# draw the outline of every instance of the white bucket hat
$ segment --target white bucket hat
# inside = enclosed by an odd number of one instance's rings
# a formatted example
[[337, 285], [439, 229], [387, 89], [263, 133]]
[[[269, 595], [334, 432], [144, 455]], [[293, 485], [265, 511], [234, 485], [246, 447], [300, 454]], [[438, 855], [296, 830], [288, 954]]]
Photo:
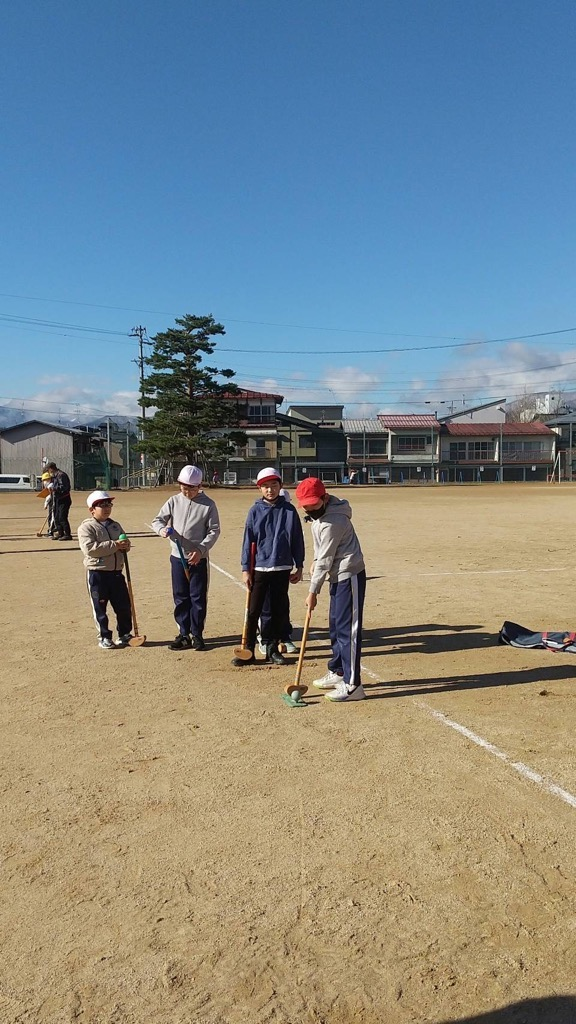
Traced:
[[203, 475], [201, 469], [193, 465], [185, 465], [179, 473], [177, 480], [178, 482], [188, 486], [198, 486], [201, 484]]

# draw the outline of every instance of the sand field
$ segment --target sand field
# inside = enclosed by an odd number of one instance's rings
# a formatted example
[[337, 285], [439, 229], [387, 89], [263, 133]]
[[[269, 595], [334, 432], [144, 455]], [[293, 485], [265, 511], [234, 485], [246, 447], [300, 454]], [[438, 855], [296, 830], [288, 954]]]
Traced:
[[[34, 495], [0, 494], [1, 735], [0, 740], [0, 1021], [5, 1024], [433, 1024], [468, 1021], [566, 1024], [576, 1021], [576, 753], [576, 656], [510, 649], [495, 642], [504, 618], [541, 630], [576, 629], [571, 536], [575, 518], [576, 490], [568, 485], [484, 485], [476, 487], [346, 488], [364, 551], [368, 573], [363, 662], [367, 701], [338, 707], [313, 690], [304, 710], [287, 708], [280, 696], [296, 667], [230, 667], [244, 616], [239, 557], [243, 521], [255, 493], [212, 489], [221, 513], [223, 535], [213, 550], [205, 653], [167, 650], [174, 635], [167, 544], [145, 528], [171, 490], [117, 492], [114, 514], [134, 541], [130, 559], [140, 629], [148, 638], [144, 647], [102, 651], [97, 646], [79, 548], [36, 536], [44, 516]], [[327, 594], [324, 590], [312, 622], [302, 681], [324, 673], [327, 656]], [[291, 588], [293, 622], [303, 625], [305, 583]], [[72, 532], [85, 515], [85, 495], [74, 492]]]

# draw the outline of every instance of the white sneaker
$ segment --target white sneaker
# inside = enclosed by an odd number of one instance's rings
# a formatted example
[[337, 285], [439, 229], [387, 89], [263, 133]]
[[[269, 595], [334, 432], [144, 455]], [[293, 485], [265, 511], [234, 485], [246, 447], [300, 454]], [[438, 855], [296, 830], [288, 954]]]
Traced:
[[334, 702], [341, 702], [363, 700], [366, 696], [362, 686], [362, 684], [360, 684], [351, 691], [348, 690], [347, 684], [341, 681], [338, 686], [329, 693], [325, 694], [325, 699]]
[[294, 643], [290, 639], [284, 642], [285, 653], [290, 654], [297, 654], [298, 650]]
[[261, 655], [265, 656], [266, 658], [267, 652], [266, 644], [262, 641], [259, 641], [258, 644], [258, 649]]
[[343, 682], [342, 676], [330, 670], [328, 670], [323, 677], [313, 680], [312, 685], [319, 689], [331, 689], [337, 686]]
[[111, 639], [107, 638], [101, 638], [99, 641], [99, 647], [103, 649], [114, 649], [115, 645]]

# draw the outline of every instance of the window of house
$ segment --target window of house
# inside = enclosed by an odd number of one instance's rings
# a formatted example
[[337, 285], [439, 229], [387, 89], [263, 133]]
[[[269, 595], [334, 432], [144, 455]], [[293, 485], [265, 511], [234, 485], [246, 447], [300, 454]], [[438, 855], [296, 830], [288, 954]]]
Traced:
[[362, 456], [364, 452], [363, 440], [354, 438], [349, 440], [349, 454], [352, 455]]
[[272, 421], [274, 418], [274, 406], [270, 404], [257, 405], [248, 403], [248, 421], [255, 423], [261, 422], [260, 423]]
[[450, 453], [449, 455], [450, 461], [466, 460], [467, 450], [467, 445], [465, 441], [461, 442], [450, 442]]
[[431, 445], [431, 435], [401, 435], [397, 437], [398, 452], [414, 452], [425, 451], [427, 446]]
[[314, 439], [312, 435], [308, 435], [301, 434], [299, 437], [299, 448], [301, 449], [314, 450], [315, 446]]
[[495, 448], [494, 440], [485, 440], [483, 441], [479, 441], [469, 442], [468, 447], [468, 460], [489, 460], [494, 458]]
[[381, 455], [386, 455], [387, 451], [387, 439], [383, 438], [369, 440], [367, 446], [368, 454], [372, 456]]

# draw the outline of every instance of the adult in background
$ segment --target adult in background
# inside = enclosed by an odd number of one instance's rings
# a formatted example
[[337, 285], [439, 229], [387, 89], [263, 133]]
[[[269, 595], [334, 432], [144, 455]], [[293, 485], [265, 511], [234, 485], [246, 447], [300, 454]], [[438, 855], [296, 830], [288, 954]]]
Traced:
[[52, 474], [52, 485], [48, 485], [52, 493], [53, 499], [53, 512], [54, 532], [51, 539], [62, 541], [72, 541], [72, 536], [69, 521], [69, 511], [72, 503], [71, 494], [71, 484], [70, 479], [66, 472], [58, 468], [55, 462], [49, 462], [44, 469]]
[[363, 610], [366, 584], [366, 573], [362, 551], [351, 520], [352, 514], [348, 501], [328, 494], [322, 481], [314, 476], [299, 482], [295, 495], [311, 524], [314, 547], [314, 561], [306, 603], [310, 612], [316, 607], [318, 595], [327, 576], [330, 581], [329, 625], [332, 656], [328, 663], [328, 670], [324, 676], [312, 682], [316, 688], [329, 691], [325, 695], [328, 700], [339, 702], [362, 700], [365, 696], [361, 681], [361, 647]]
[[[194, 465], [185, 465], [178, 477], [179, 493], [171, 497], [161, 508], [151, 525], [161, 537], [170, 537], [171, 543], [170, 557], [172, 588], [174, 603], [174, 617], [179, 628], [179, 634], [170, 646], [171, 650], [193, 649], [199, 651], [206, 650], [203, 634], [207, 610], [207, 600], [209, 577], [209, 564], [208, 553], [218, 539], [220, 532], [219, 516], [215, 502], [201, 490], [202, 470]], [[178, 548], [179, 544], [186, 564], [185, 570]]]

